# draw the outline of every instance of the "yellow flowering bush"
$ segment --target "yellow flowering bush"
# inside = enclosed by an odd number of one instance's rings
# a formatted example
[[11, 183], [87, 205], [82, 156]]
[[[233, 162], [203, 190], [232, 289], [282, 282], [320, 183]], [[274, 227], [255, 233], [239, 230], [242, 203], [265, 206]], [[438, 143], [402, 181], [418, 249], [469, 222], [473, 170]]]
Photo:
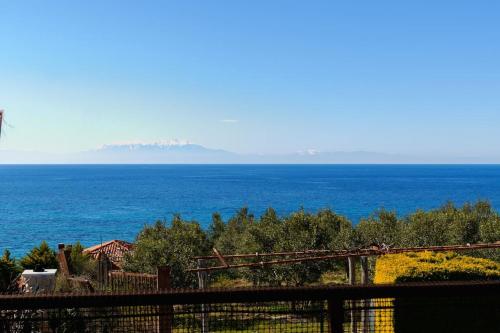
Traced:
[[[460, 255], [450, 252], [419, 252], [415, 253], [393, 254], [379, 257], [376, 262], [374, 284], [386, 284], [408, 282], [439, 281], [478, 280], [489, 280], [500, 279], [500, 264], [491, 260]], [[421, 332], [424, 328], [428, 332], [445, 332], [450, 327], [442, 327], [438, 324], [449, 325], [454, 322], [453, 327], [469, 328], [467, 312], [462, 316], [457, 313], [461, 311], [471, 311], [466, 308], [458, 310], [448, 305], [449, 300], [439, 300], [433, 299], [426, 307], [421, 309], [416, 313], [410, 310], [413, 301], [402, 299], [380, 299], [374, 301], [377, 306], [388, 305], [394, 309], [375, 310], [375, 332]], [[429, 319], [434, 315], [440, 315], [433, 321]], [[482, 323], [483, 327], [489, 323]], [[486, 332], [490, 327], [485, 327]], [[459, 318], [465, 318], [465, 322]], [[478, 323], [473, 323], [477, 327]]]
[[491, 260], [460, 255], [450, 252], [435, 253], [426, 251], [428, 252], [424, 252], [397, 254], [381, 256], [376, 262], [374, 283], [378, 284], [406, 282], [431, 281], [487, 280], [500, 279], [500, 264]]

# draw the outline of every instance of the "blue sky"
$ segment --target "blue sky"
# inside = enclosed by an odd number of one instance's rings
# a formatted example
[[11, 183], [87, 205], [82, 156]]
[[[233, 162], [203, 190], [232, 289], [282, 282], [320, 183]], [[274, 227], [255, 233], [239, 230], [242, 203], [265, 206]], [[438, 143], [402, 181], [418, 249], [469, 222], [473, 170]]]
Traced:
[[494, 1], [125, 1], [0, 1], [0, 108], [6, 108], [6, 120], [13, 127], [6, 127], [0, 143], [0, 150], [31, 150], [53, 152], [69, 152], [91, 149], [107, 143], [137, 141], [146, 142], [176, 138], [241, 153], [287, 153], [308, 149], [324, 151], [367, 151], [421, 155], [474, 156], [499, 156], [500, 130], [500, 2]]

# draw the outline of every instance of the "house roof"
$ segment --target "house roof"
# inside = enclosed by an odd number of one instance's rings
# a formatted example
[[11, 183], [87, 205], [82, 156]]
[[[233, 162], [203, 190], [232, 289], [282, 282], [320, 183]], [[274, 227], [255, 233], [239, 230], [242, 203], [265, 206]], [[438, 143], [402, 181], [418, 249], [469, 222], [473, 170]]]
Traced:
[[84, 249], [82, 252], [89, 255], [95, 259], [97, 259], [99, 254], [102, 253], [106, 255], [112, 263], [119, 267], [120, 267], [124, 257], [125, 253], [130, 252], [133, 248], [133, 244], [122, 240], [112, 240]]

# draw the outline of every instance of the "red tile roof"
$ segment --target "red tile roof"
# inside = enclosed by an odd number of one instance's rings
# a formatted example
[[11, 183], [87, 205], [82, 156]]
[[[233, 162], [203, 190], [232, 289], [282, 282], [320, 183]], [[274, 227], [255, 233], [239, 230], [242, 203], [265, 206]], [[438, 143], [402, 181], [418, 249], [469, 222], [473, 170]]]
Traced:
[[97, 259], [99, 254], [101, 253], [105, 254], [114, 265], [121, 268], [123, 260], [125, 253], [131, 252], [133, 248], [133, 244], [125, 241], [119, 240], [111, 240], [101, 244], [90, 247], [83, 250], [83, 253], [88, 254], [95, 259]]

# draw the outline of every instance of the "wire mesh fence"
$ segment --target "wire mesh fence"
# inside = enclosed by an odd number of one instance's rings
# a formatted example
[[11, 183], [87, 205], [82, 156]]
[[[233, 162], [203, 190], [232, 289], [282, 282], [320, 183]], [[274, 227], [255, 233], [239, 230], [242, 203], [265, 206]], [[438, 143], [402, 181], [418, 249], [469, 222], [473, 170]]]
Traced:
[[271, 302], [244, 304], [240, 303], [214, 304], [174, 307], [174, 313], [173, 332], [180, 332], [275, 332], [327, 332], [328, 326], [326, 302], [321, 301], [303, 301], [299, 302]]
[[63, 294], [55, 295], [0, 295], [0, 332], [179, 332], [225, 333], [248, 332], [340, 332], [359, 333], [378, 332], [500, 332], [500, 281], [484, 283], [411, 284], [386, 286], [341, 286], [335, 287], [198, 290], [176, 290], [134, 293]]
[[140, 291], [157, 290], [158, 277], [156, 275], [137, 273], [132, 273], [117, 271], [113, 271], [108, 273], [107, 282], [104, 288], [107, 288], [111, 291]]
[[143, 306], [141, 307], [111, 307], [89, 308], [69, 308], [55, 309], [3, 310], [0, 316], [0, 332], [21, 332], [154, 332], [158, 330], [158, 318], [160, 314], [157, 306]]

